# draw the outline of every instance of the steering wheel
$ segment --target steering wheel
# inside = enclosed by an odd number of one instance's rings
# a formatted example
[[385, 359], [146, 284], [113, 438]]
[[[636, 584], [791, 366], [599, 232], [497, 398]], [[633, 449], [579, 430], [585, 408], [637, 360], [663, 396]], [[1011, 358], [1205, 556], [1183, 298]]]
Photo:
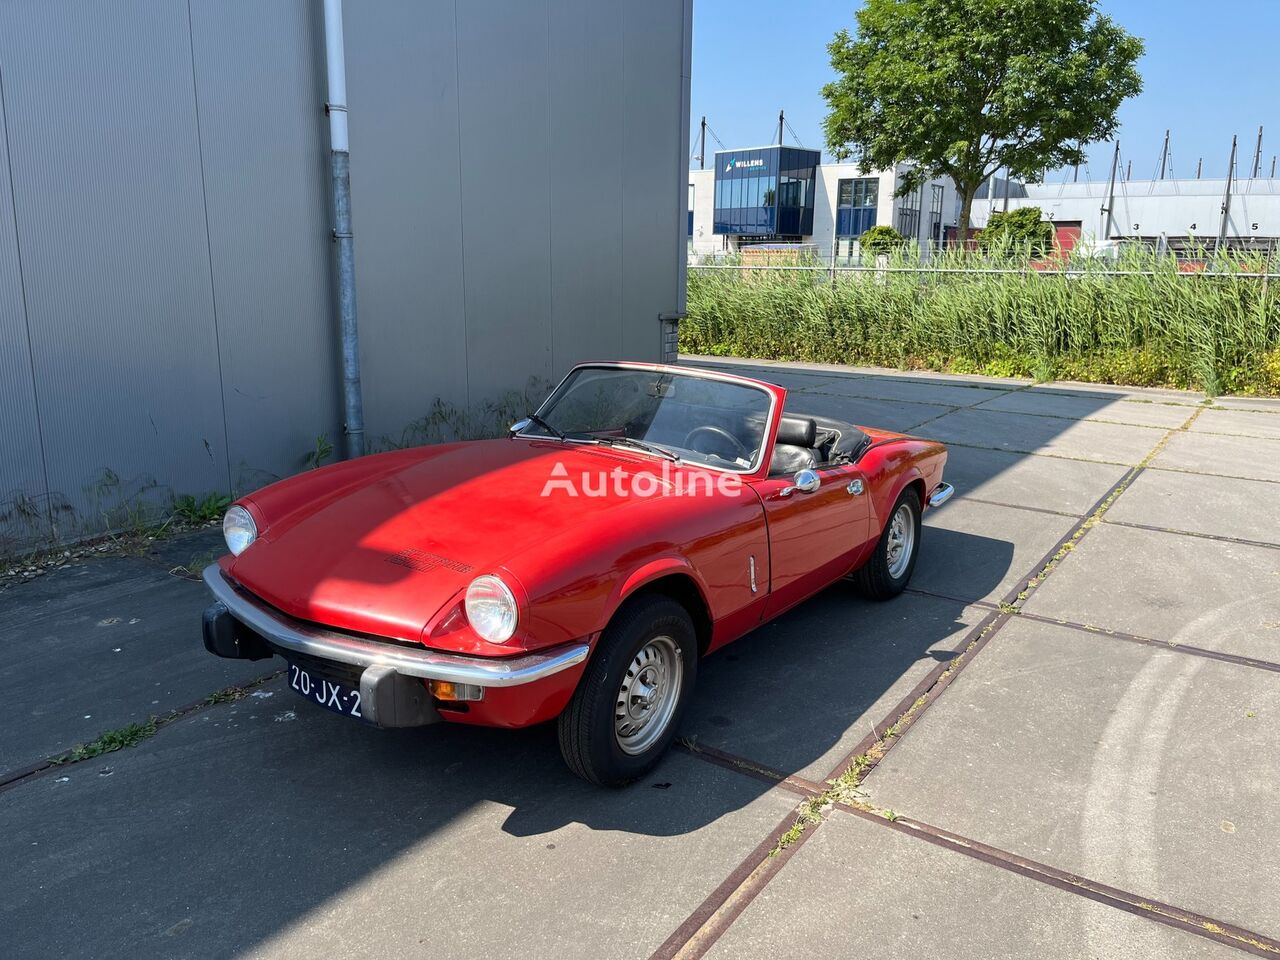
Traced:
[[[693, 450], [701, 449], [694, 444], [694, 439], [697, 435], [705, 433], [721, 441], [726, 441], [733, 449], [732, 457], [736, 459], [750, 459], [747, 449], [739, 440], [726, 430], [717, 426], [709, 425], [703, 425], [695, 428], [688, 433], [683, 444], [687, 448]], [[714, 450], [700, 450], [715, 455], [720, 455]]]

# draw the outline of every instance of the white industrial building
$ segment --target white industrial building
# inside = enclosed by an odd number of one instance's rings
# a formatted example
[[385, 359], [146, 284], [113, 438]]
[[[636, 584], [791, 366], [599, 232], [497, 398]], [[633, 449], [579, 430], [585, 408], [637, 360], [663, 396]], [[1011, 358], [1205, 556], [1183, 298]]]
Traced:
[[894, 195], [909, 165], [903, 164], [887, 170], [865, 171], [856, 163], [822, 163], [818, 151], [776, 144], [769, 146], [716, 152], [710, 168], [689, 171], [689, 251], [695, 258], [738, 252], [748, 246], [773, 243], [804, 244], [822, 258], [848, 258], [856, 251], [856, 239], [871, 226], [886, 225], [918, 240], [924, 249], [936, 247], [956, 234], [960, 198], [950, 178], [935, 179], [903, 198]]
[[973, 207], [973, 227], [984, 228], [994, 211], [1030, 206], [1041, 208], [1043, 218], [1054, 223], [1062, 246], [1072, 246], [1074, 234], [1084, 246], [1104, 249], [1118, 241], [1138, 242], [1157, 250], [1185, 253], [1222, 249], [1272, 252], [1280, 247], [1280, 179], [1259, 177], [1241, 179], [1121, 180], [1028, 184], [1016, 191], [1026, 195], [1004, 198], [999, 190]]
[[[689, 171], [688, 251], [692, 258], [714, 257], [777, 244], [808, 250], [825, 260], [843, 261], [857, 254], [857, 239], [871, 226], [889, 226], [919, 243], [924, 255], [958, 237], [959, 195], [950, 178], [936, 178], [903, 198], [895, 195], [909, 166], [901, 163], [892, 169], [865, 171], [856, 163], [823, 163], [819, 151], [778, 143], [769, 146], [718, 151], [708, 168]], [[1060, 249], [1067, 252], [1079, 244], [1090, 250], [1112, 252], [1129, 242], [1191, 258], [1217, 250], [1280, 251], [1280, 178], [1255, 176], [1221, 179], [1128, 179], [1116, 163], [1107, 181], [1024, 184], [993, 177], [979, 192], [973, 206], [970, 227], [981, 230], [995, 211], [1038, 206], [1044, 218], [1054, 224]], [[1257, 156], [1251, 170], [1262, 172]]]

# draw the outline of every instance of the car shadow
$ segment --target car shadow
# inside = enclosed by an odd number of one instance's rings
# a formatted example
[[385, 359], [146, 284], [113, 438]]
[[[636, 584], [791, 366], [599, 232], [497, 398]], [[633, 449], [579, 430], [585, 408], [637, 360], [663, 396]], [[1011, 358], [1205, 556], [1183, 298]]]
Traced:
[[[304, 704], [278, 681], [241, 700], [174, 724], [139, 749], [76, 765], [62, 791], [44, 790], [52, 777], [13, 790], [0, 811], [0, 855], [19, 866], [0, 884], [22, 955], [83, 953], [77, 930], [92, 929], [95, 943], [129, 943], [129, 957], [174, 956], [173, 917], [190, 918], [203, 954], [225, 956], [251, 950], [358, 890], [382, 889], [387, 876], [422, 885], [422, 901], [448, 905], [456, 891], [512, 909], [510, 894], [494, 888], [506, 881], [527, 886], [529, 900], [543, 910], [591, 895], [592, 876], [609, 869], [612, 847], [583, 847], [582, 832], [628, 835], [627, 844], [683, 838], [727, 820], [736, 831], [771, 788], [767, 783], [675, 749], [647, 777], [621, 790], [604, 790], [574, 778], [560, 759], [554, 723], [512, 732], [445, 724], [415, 730], [381, 731]], [[921, 547], [925, 557], [908, 592], [885, 603], [870, 603], [845, 580], [704, 660], [680, 736], [787, 774], [819, 780], [831, 775], [933, 669], [955, 657], [985, 610], [971, 602], [992, 595], [1014, 566], [1014, 544], [990, 530], [984, 536], [926, 524]], [[1004, 453], [972, 459], [970, 483], [991, 481], [1027, 455]], [[541, 861], [570, 834], [591, 859], [589, 868]], [[76, 902], [80, 924], [49, 927], [45, 903]], [[672, 876], [688, 866], [668, 852], [658, 868]], [[197, 609], [186, 642], [201, 657]], [[875, 423], [857, 414], [861, 399], [852, 397], [841, 411], [851, 419]], [[963, 501], [964, 490], [936, 516]]]

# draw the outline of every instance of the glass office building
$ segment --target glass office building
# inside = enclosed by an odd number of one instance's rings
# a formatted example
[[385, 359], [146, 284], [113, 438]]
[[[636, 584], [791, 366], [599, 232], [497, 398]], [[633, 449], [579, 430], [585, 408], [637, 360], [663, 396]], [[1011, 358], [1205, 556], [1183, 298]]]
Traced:
[[816, 173], [821, 152], [790, 146], [774, 145], [769, 147], [717, 152], [715, 156], [715, 185], [713, 230], [715, 234], [749, 237], [762, 240], [797, 241], [813, 232]]

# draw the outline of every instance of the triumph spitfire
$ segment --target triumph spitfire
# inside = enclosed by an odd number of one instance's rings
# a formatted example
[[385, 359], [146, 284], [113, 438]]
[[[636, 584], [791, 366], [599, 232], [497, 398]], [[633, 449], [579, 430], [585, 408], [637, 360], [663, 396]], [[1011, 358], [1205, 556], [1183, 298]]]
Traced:
[[792, 412], [782, 386], [698, 368], [619, 362], [576, 366], [536, 412], [512, 426], [508, 437], [393, 451], [340, 463], [275, 483], [234, 503], [224, 518], [228, 554], [203, 571], [215, 600], [203, 616], [204, 646], [217, 656], [254, 660], [282, 656], [291, 689], [322, 707], [380, 727], [418, 726], [443, 721], [513, 728], [557, 720], [562, 757], [575, 773], [597, 784], [620, 785], [646, 774], [671, 743], [693, 691], [699, 660], [849, 574], [870, 598], [888, 600], [907, 586], [919, 553], [922, 513], [953, 494], [942, 478], [947, 450], [936, 442]]

